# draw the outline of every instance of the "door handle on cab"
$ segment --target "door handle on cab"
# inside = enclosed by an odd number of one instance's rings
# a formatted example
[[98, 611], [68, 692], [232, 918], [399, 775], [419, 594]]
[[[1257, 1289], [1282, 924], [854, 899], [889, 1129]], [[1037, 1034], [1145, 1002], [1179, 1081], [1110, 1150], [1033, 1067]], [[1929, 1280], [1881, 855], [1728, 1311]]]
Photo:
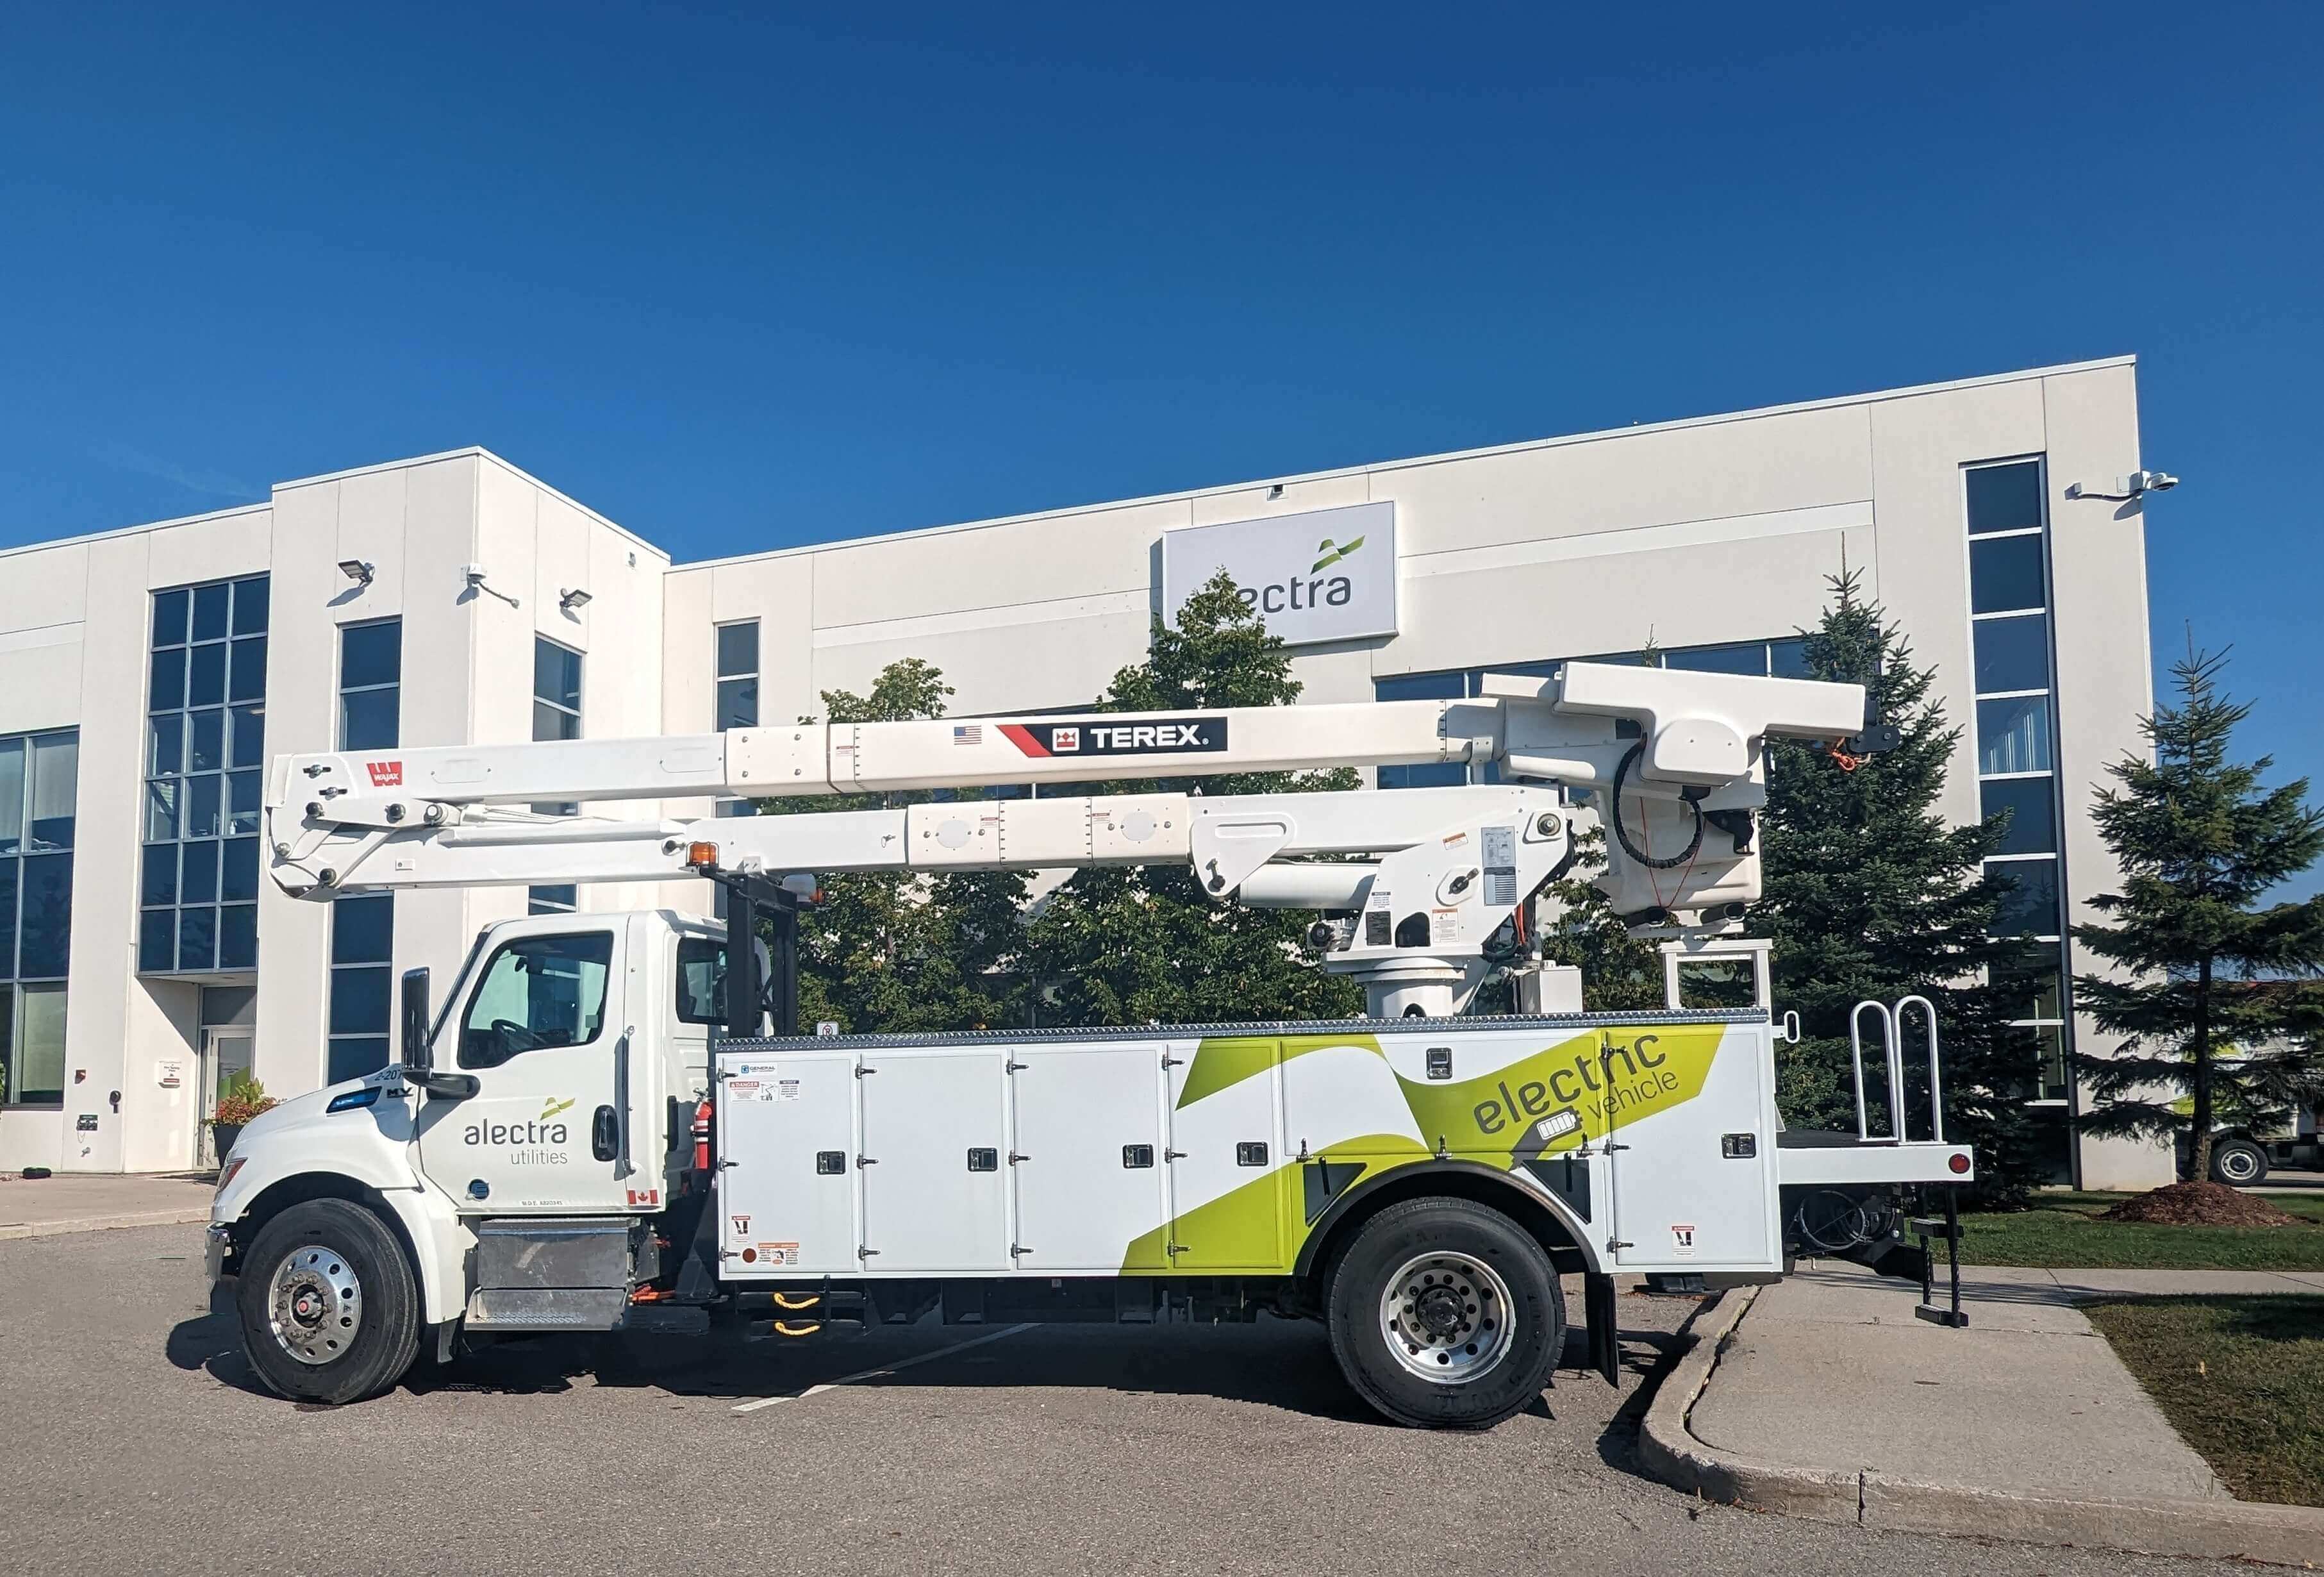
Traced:
[[615, 1108], [609, 1103], [595, 1108], [592, 1127], [592, 1154], [597, 1161], [613, 1161], [620, 1150], [619, 1121]]

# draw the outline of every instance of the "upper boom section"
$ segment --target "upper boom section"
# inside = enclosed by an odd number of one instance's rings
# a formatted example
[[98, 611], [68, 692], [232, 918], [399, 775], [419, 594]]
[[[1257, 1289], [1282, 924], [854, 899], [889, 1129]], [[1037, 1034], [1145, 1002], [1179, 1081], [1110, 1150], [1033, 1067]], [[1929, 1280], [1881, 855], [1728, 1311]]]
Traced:
[[1503, 761], [1509, 776], [1559, 780], [1581, 789], [1608, 786], [1629, 744], [1616, 738], [1617, 720], [1638, 723], [1646, 743], [1632, 773], [1641, 790], [1722, 788], [1754, 773], [1759, 740], [1768, 735], [1840, 740], [1860, 728], [1865, 705], [1861, 687], [1570, 662], [1550, 678], [1487, 677], [1486, 694], [1474, 699], [1342, 704], [1167, 713], [790, 725], [660, 738], [439, 747], [278, 758], [270, 783], [269, 813], [279, 827], [299, 820], [387, 827], [429, 817], [429, 807], [694, 797], [816, 795], [1425, 763]]

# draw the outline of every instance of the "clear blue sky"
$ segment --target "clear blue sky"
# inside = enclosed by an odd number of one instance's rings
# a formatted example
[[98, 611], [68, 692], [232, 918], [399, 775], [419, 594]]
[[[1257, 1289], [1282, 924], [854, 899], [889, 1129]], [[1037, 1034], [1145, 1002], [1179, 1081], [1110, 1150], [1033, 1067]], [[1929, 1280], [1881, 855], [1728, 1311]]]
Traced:
[[0, 544], [106, 528], [261, 498], [272, 480], [482, 442], [687, 558], [2129, 352], [2140, 355], [2145, 459], [2186, 479], [2148, 513], [2156, 650], [2235, 642], [2234, 685], [2261, 703], [2248, 742], [2324, 782], [2314, 660], [2324, 382], [2324, 7], [2300, 5], [1875, 6], [1451, 7], [756, 6], [564, 5], [13, 7], [0, 39]]

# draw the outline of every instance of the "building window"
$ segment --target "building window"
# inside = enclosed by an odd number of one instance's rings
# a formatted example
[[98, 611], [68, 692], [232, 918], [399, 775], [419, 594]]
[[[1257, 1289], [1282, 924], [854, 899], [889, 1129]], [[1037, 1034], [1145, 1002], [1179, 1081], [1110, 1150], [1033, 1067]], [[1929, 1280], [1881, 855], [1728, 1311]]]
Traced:
[[344, 897], [332, 902], [327, 1082], [334, 1083], [362, 1076], [390, 1062], [389, 1028], [392, 1015], [393, 904], [391, 894], [371, 894]]
[[755, 727], [759, 722], [759, 622], [754, 620], [715, 626], [715, 686], [716, 729]]
[[78, 732], [60, 731], [0, 739], [0, 1100], [10, 1105], [56, 1105], [61, 1102], [64, 1077], [65, 978], [69, 971], [78, 769]]
[[[331, 904], [331, 950], [327, 1019], [327, 1083], [358, 1078], [390, 1062], [394, 896], [383, 893], [340, 898]], [[338, 748], [343, 751], [389, 751], [400, 746], [401, 621], [391, 619], [340, 628]]]
[[392, 619], [341, 627], [340, 650], [338, 749], [352, 752], [393, 749], [400, 744], [401, 619]]
[[150, 973], [249, 970], [255, 966], [259, 820], [263, 775], [269, 581], [262, 576], [156, 592], [152, 603], [138, 969]]
[[[538, 635], [535, 645], [532, 735], [535, 741], [565, 741], [581, 738], [583, 654]], [[577, 888], [570, 883], [529, 888], [529, 914], [571, 912], [577, 908]], [[579, 805], [572, 803], [533, 804], [534, 812], [548, 815], [569, 816], [578, 814]]]
[[2064, 890], [2053, 736], [2052, 676], [2043, 462], [2031, 458], [1969, 466], [1963, 473], [1975, 698], [1976, 752], [1982, 815], [2008, 815], [2007, 829], [1986, 869], [2007, 883], [1996, 919], [1997, 934], [2024, 938], [2025, 997], [2014, 1019], [2015, 1029], [2039, 1048], [2039, 1098], [2062, 1101], [2069, 1093], [2066, 1061], [2070, 1035], [2062, 911]]

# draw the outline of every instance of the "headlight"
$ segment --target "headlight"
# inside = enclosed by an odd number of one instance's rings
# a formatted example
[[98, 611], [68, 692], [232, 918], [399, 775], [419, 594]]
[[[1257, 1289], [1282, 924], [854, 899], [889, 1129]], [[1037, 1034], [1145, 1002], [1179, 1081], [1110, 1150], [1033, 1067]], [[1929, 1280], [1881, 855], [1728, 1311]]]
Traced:
[[228, 1159], [221, 1170], [216, 1191], [222, 1194], [246, 1163], [244, 1157], [234, 1157]]

